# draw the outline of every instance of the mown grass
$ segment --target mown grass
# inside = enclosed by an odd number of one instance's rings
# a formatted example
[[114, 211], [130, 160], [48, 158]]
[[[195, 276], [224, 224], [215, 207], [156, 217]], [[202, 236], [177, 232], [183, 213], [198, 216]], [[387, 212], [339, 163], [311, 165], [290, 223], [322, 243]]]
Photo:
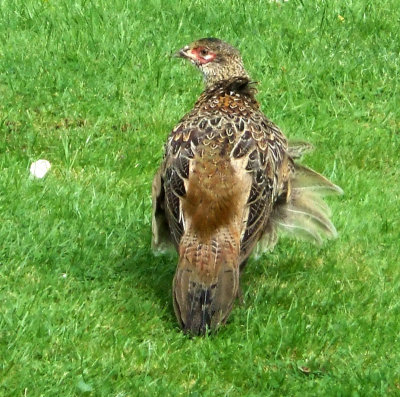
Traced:
[[[400, 393], [399, 301], [400, 181], [399, 150], [400, 145], [399, 96], [400, 12], [396, 1], [295, 1], [283, 3], [228, 1], [114, 1], [4, 1], [0, 8], [0, 396], [42, 396], [225, 395], [230, 396], [283, 395], [395, 395]], [[330, 200], [339, 237], [320, 248], [282, 238], [274, 252], [248, 264], [242, 283], [244, 303], [236, 307], [227, 326], [214, 336], [190, 339], [179, 331], [172, 309], [170, 288], [177, 257], [153, 257], [150, 248], [151, 179], [160, 161], [166, 136], [175, 123], [190, 108], [203, 87], [195, 70], [169, 55], [197, 37], [219, 36], [240, 48], [251, 76], [259, 82], [259, 97], [264, 111], [292, 138], [307, 139], [318, 148], [306, 158], [306, 164], [322, 172], [345, 190], [344, 197]], [[48, 159], [53, 167], [44, 180], [29, 178], [30, 163], [40, 158]]]

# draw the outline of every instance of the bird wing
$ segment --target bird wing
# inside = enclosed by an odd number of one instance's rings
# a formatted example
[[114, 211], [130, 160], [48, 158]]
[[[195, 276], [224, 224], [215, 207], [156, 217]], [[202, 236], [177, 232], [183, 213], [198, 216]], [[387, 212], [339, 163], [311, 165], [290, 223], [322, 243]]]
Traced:
[[173, 241], [172, 241], [165, 209], [165, 193], [162, 175], [163, 173], [163, 163], [156, 173], [153, 179], [152, 188], [152, 247], [153, 251], [162, 253], [173, 249]]
[[184, 117], [172, 131], [170, 134], [165, 147], [165, 155], [162, 163], [154, 178], [152, 194], [153, 200], [153, 210], [152, 225], [153, 233], [152, 246], [155, 251], [164, 251], [166, 247], [174, 246], [178, 248], [180, 240], [184, 230], [184, 219], [182, 209], [182, 199], [186, 194], [186, 185], [189, 175], [189, 164], [194, 155], [192, 150], [197, 142], [196, 139], [191, 139], [196, 135], [197, 129], [193, 123], [191, 112]]
[[[281, 131], [257, 109], [252, 108], [249, 117], [240, 118], [239, 122], [244, 122], [243, 132], [239, 138], [232, 152], [233, 162], [244, 158], [243, 167], [239, 172], [248, 173], [251, 177], [251, 185], [245, 209], [245, 214], [241, 237], [241, 255], [240, 262], [243, 263], [251, 253], [255, 245], [266, 230], [266, 226], [275, 201], [278, 197], [287, 195], [288, 167], [288, 157], [286, 153], [287, 141]], [[268, 235], [272, 242], [276, 240], [276, 235]]]

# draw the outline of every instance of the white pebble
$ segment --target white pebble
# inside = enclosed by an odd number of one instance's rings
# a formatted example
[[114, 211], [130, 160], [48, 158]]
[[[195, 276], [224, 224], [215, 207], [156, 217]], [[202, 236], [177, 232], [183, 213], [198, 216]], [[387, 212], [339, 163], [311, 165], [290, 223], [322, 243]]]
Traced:
[[49, 161], [42, 159], [41, 159], [34, 162], [32, 163], [30, 167], [30, 172], [34, 177], [39, 178], [43, 178], [51, 168], [51, 165]]

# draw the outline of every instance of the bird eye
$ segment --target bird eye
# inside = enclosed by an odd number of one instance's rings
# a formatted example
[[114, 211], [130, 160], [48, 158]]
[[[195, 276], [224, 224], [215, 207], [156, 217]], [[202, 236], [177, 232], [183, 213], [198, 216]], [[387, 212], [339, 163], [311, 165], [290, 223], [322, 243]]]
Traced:
[[203, 49], [200, 51], [200, 55], [202, 56], [206, 56], [208, 54], [208, 50], [207, 49]]

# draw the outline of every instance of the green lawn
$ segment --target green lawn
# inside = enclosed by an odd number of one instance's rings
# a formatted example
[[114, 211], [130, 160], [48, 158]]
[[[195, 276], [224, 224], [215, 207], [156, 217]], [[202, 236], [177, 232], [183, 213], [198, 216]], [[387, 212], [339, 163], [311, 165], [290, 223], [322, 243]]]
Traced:
[[[267, 1], [134, 0], [2, 0], [0, 8], [0, 396], [8, 396], [236, 396], [367, 396], [400, 395], [400, 55], [400, 9], [397, 0], [302, 1], [271, 3]], [[171, 128], [192, 106], [203, 87], [196, 69], [169, 55], [197, 37], [217, 36], [239, 47], [249, 72], [259, 83], [259, 99], [265, 112], [289, 137], [311, 141], [317, 149], [304, 160], [343, 188], [346, 195], [329, 200], [340, 237], [320, 248], [282, 238], [273, 252], [249, 263], [242, 281], [244, 303], [236, 306], [228, 323], [217, 335], [194, 339], [180, 333], [172, 308], [171, 287], [177, 256], [153, 256], [151, 249], [151, 181], [163, 154], [163, 144]], [[44, 179], [31, 179], [29, 173], [30, 164], [41, 157], [50, 161], [53, 167]]]

